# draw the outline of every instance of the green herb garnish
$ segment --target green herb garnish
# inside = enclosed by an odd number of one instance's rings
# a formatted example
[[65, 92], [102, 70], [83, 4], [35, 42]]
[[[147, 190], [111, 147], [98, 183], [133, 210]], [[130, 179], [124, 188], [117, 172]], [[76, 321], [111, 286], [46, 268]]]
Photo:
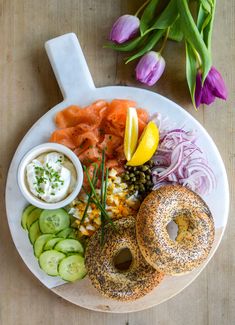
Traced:
[[[52, 189], [58, 188], [60, 184], [61, 185], [64, 186], [64, 180], [62, 179], [61, 178], [58, 172], [53, 169], [47, 162], [45, 168], [38, 166], [34, 166], [36, 177], [36, 182], [34, 182], [35, 188], [38, 194], [43, 194], [45, 193], [42, 188], [42, 184], [47, 182], [48, 180], [52, 185]], [[53, 193], [52, 191], [51, 195], [55, 195], [54, 191]]]
[[[101, 238], [100, 243], [103, 247], [104, 242], [104, 238], [105, 224], [107, 222], [111, 224], [114, 229], [116, 229], [112, 219], [111, 219], [106, 210], [107, 185], [108, 183], [108, 168], [105, 169], [105, 152], [103, 149], [102, 153], [102, 157], [101, 164], [99, 168], [96, 166], [94, 170], [92, 180], [89, 174], [88, 170], [86, 166], [83, 166], [84, 171], [86, 175], [88, 182], [90, 186], [90, 192], [89, 192], [83, 187], [84, 192], [87, 194], [88, 198], [87, 204], [84, 211], [80, 224], [80, 227], [85, 218], [87, 214], [88, 208], [91, 202], [93, 203], [97, 206], [100, 211], [101, 215], [100, 214], [101, 220]], [[98, 196], [96, 192], [96, 186], [100, 175], [101, 177], [101, 192], [100, 199]]]
[[[105, 187], [104, 180], [104, 173], [105, 157], [105, 153], [103, 149], [102, 154], [101, 171], [101, 202], [100, 200], [101, 205], [105, 208], [104, 201], [104, 189], [105, 191], [104, 185]], [[101, 239], [100, 243], [102, 247], [104, 243], [104, 234], [105, 218], [103, 213], [101, 211]]]
[[[92, 191], [91, 191], [87, 194], [88, 196], [88, 198], [86, 206], [84, 211], [83, 214], [82, 218], [80, 222], [79, 228], [79, 230], [81, 225], [82, 225], [87, 214], [88, 209], [90, 204], [92, 195]], [[98, 165], [96, 164], [94, 166], [95, 168], [94, 169], [92, 181], [95, 186], [96, 186], [98, 179]], [[83, 189], [85, 192], [84, 186]]]
[[[110, 223], [113, 223], [109, 216], [108, 216], [107, 212], [104, 208], [100, 202], [100, 201], [95, 190], [94, 186], [92, 182], [89, 174], [87, 170], [86, 166], [84, 166], [84, 170], [88, 179], [89, 184], [91, 188], [92, 193], [94, 197], [92, 198], [91, 199], [94, 204], [102, 211], [105, 216], [106, 219], [110, 221]], [[85, 193], [89, 195], [87, 191], [85, 189]]]

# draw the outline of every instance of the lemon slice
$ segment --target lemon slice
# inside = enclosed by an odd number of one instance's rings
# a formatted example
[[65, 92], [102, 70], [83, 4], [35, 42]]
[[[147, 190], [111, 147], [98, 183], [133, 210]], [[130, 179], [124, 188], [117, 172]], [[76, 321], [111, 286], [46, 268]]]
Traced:
[[134, 153], [137, 145], [138, 139], [138, 118], [137, 113], [135, 108], [129, 106], [127, 114], [125, 130], [124, 145], [124, 150], [125, 156], [128, 162], [130, 160]]
[[138, 166], [143, 164], [149, 160], [150, 160], [153, 155], [155, 152], [158, 146], [159, 140], [159, 132], [158, 128], [154, 122], [150, 121], [145, 128], [142, 134], [137, 148], [132, 157], [127, 163], [127, 165], [132, 166]]

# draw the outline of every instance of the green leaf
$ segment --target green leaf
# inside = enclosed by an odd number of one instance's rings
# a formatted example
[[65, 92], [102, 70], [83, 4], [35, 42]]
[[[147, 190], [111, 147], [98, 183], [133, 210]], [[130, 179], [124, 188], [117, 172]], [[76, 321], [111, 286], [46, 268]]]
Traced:
[[203, 37], [205, 44], [207, 47], [210, 54], [211, 54], [211, 43], [213, 26], [215, 13], [216, 5], [216, 0], [209, 0], [212, 8], [211, 13], [206, 12], [202, 4], [199, 7], [197, 22], [197, 26], [200, 32]]
[[204, 30], [203, 37], [204, 37], [204, 41], [207, 47], [210, 54], [211, 56], [211, 50], [212, 36], [214, 20], [215, 16], [216, 4], [216, 0], [211, 0], [213, 4], [212, 7], [212, 9], [211, 18], [209, 22], [206, 26]]
[[150, 29], [145, 32], [148, 32], [157, 29], [165, 29], [172, 25], [176, 19], [178, 15], [178, 13], [177, 0], [171, 0], [167, 6], [160, 15]]
[[209, 52], [199, 31], [194, 21], [188, 6], [188, 4], [187, 0], [177, 0], [178, 7], [180, 15], [181, 25], [182, 30], [187, 41], [191, 46], [194, 49], [199, 53], [201, 59], [202, 69], [202, 81], [204, 82], [207, 75], [212, 65], [210, 52]]
[[205, 26], [205, 22], [208, 16], [208, 13], [204, 10], [202, 5], [199, 6], [197, 21], [197, 26], [199, 31], [203, 36], [203, 30]]
[[141, 56], [150, 51], [151, 51], [161, 38], [163, 35], [165, 31], [166, 30], [158, 30], [153, 33], [149, 40], [141, 50], [132, 56], [127, 59], [126, 64]]
[[146, 7], [141, 17], [140, 24], [140, 30], [142, 36], [145, 32], [150, 26], [155, 15], [157, 6], [159, 2], [159, 0], [151, 0], [147, 6]]
[[132, 51], [133, 50], [138, 46], [139, 46], [144, 36], [140, 36], [128, 42], [126, 42], [122, 44], [109, 43], [105, 45], [104, 44], [104, 48], [108, 48], [119, 51], [124, 52]]
[[184, 36], [182, 31], [179, 17], [178, 17], [173, 24], [170, 29], [169, 35], [168, 38], [174, 41], [180, 42], [180, 40], [181, 42]]
[[211, 6], [211, 1], [205, 0], [200, 0], [201, 4], [205, 11], [207, 11], [207, 13], [211, 13], [211, 9], [212, 11]]
[[186, 54], [186, 76], [189, 89], [193, 105], [196, 109], [195, 98], [196, 81], [197, 69], [197, 61], [193, 50], [191, 46], [188, 42], [185, 42]]
[[204, 21], [203, 25], [202, 26], [202, 32], [203, 30], [202, 35], [204, 34], [204, 30], [209, 23], [210, 23], [211, 19], [211, 15], [209, 13], [208, 15]]

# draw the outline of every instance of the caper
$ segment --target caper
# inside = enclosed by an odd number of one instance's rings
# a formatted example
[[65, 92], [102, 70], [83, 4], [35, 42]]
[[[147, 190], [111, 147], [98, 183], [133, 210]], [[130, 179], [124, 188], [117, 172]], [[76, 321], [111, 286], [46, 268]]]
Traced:
[[151, 186], [152, 188], [152, 184], [153, 185], [151, 181], [148, 181], [147, 184], [147, 186]]
[[140, 171], [138, 170], [136, 170], [135, 174], [138, 175], [140, 174]]
[[139, 190], [140, 186], [137, 184], [134, 186], [135, 190]]
[[142, 167], [142, 171], [146, 171], [150, 168], [148, 166], [144, 165]]
[[131, 178], [135, 177], [135, 174], [134, 173], [130, 173], [129, 175]]
[[132, 177], [132, 182], [136, 182], [136, 177]]
[[128, 174], [125, 174], [123, 177], [124, 180], [129, 180], [130, 178]]
[[150, 175], [146, 175], [146, 179], [149, 180], [150, 180], [151, 176], [150, 178]]
[[134, 184], [130, 185], [129, 190], [132, 191], [134, 190], [134, 185], [132, 185]]

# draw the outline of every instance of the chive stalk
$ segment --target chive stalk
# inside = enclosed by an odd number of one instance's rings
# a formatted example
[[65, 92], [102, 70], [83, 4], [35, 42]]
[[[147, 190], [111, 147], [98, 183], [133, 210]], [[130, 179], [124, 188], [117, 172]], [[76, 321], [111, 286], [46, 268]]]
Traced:
[[[92, 191], [89, 191], [91, 192], [87, 194], [88, 196], [88, 198], [86, 206], [84, 211], [83, 214], [82, 218], [80, 222], [79, 228], [80, 230], [81, 225], [82, 225], [85, 218], [87, 214], [87, 213], [90, 203], [92, 195]], [[98, 168], [97, 164], [93, 165], [96, 167], [94, 169], [92, 181], [96, 187], [96, 184], [98, 180]], [[83, 188], [84, 190], [84, 187]]]

